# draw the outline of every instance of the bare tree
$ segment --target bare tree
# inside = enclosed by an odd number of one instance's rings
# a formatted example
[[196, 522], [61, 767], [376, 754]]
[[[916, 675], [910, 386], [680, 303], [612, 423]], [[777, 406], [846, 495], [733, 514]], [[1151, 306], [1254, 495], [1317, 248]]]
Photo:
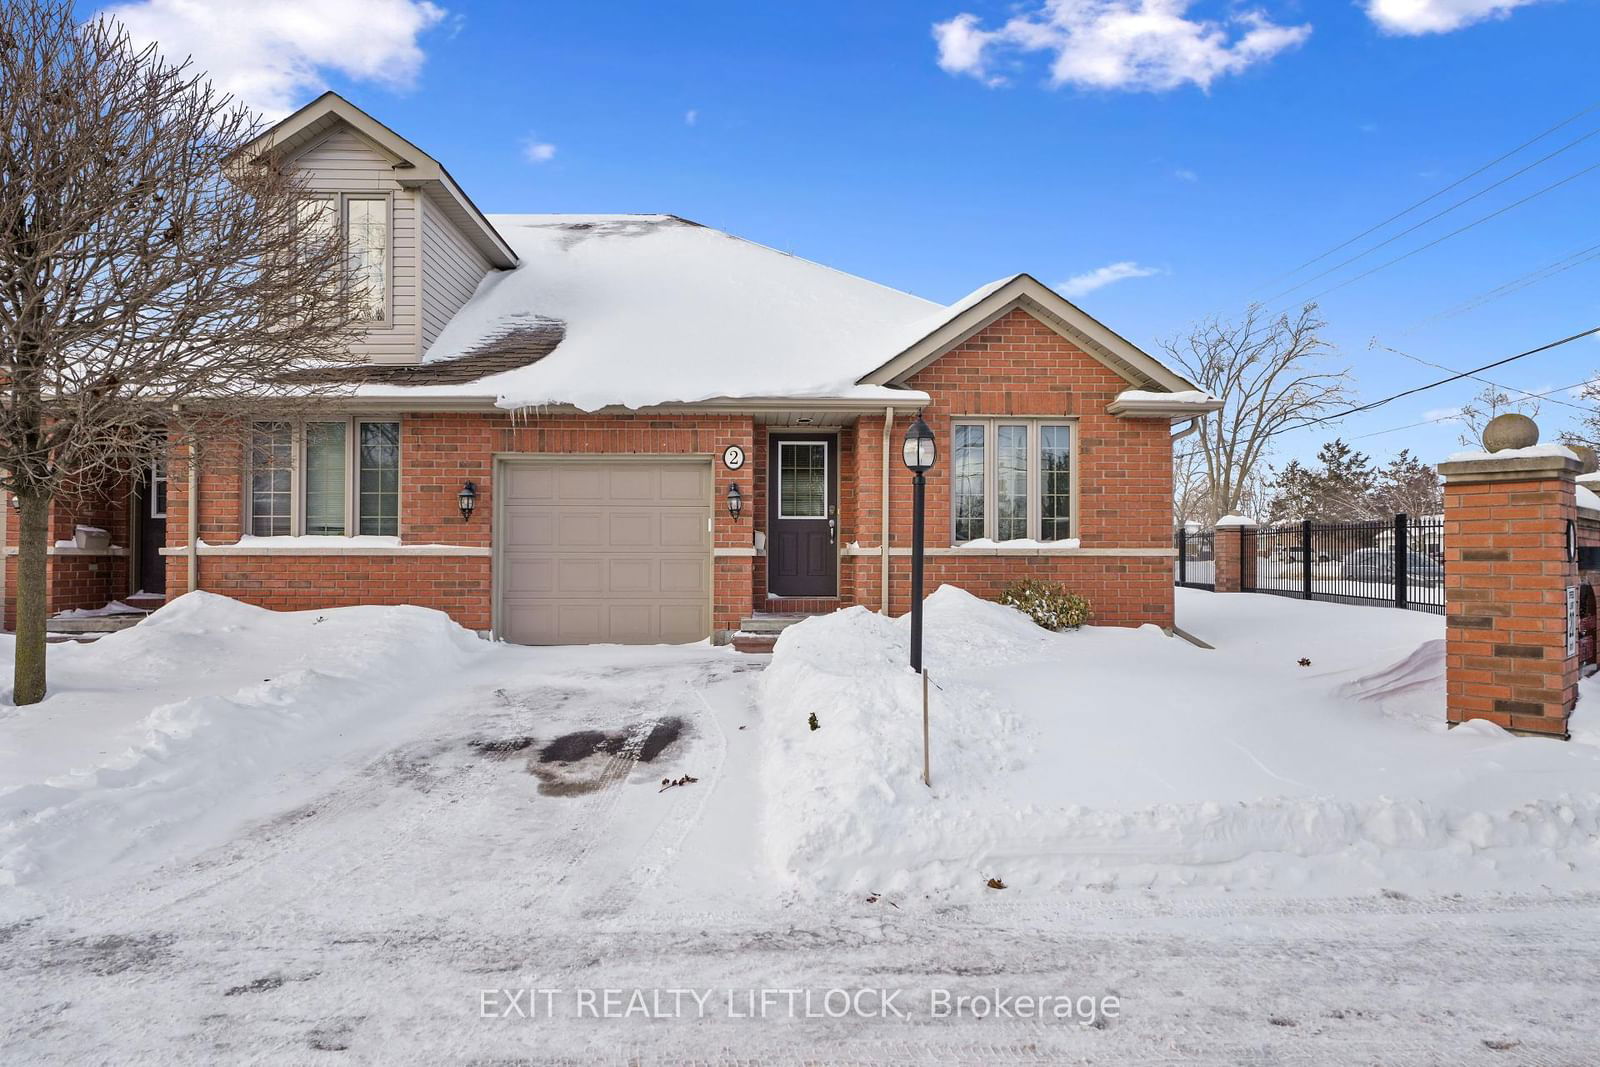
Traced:
[[100, 18], [77, 24], [70, 4], [56, 0], [7, 0], [0, 12], [0, 459], [0, 487], [15, 495], [20, 511], [15, 702], [29, 704], [44, 697], [47, 528], [51, 502], [132, 476], [179, 443], [188, 448], [241, 412], [292, 410], [313, 400], [319, 386], [291, 383], [294, 371], [347, 360], [360, 302], [347, 252], [292, 174], [241, 153], [262, 131], [256, 118], [183, 64], [167, 63], [153, 47], [137, 49], [118, 23]]
[[1461, 445], [1472, 448], [1482, 448], [1482, 432], [1491, 420], [1501, 414], [1520, 413], [1531, 418], [1537, 416], [1540, 410], [1539, 400], [1525, 393], [1515, 397], [1499, 387], [1486, 384], [1483, 389], [1461, 407], [1455, 419], [1463, 423], [1465, 428], [1458, 439]]
[[1252, 305], [1239, 323], [1210, 319], [1195, 326], [1187, 336], [1163, 342], [1162, 347], [1196, 384], [1225, 402], [1222, 409], [1209, 415], [1187, 450], [1197, 455], [1209, 496], [1209, 521], [1239, 510], [1253, 485], [1259, 485], [1271, 437], [1334, 411], [1347, 402], [1348, 372], [1320, 370], [1317, 363], [1332, 350], [1319, 334], [1327, 324], [1318, 317], [1316, 304], [1307, 304], [1294, 316], [1267, 317], [1260, 305]]

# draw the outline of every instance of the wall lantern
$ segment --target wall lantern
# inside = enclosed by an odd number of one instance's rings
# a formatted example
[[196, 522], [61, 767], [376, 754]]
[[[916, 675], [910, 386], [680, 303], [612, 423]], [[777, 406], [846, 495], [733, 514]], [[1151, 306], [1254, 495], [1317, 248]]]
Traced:
[[463, 486], [458, 495], [458, 505], [464, 522], [470, 519], [476, 505], [477, 491], [473, 482], [467, 481]]
[[727, 506], [730, 516], [737, 522], [742, 510], [742, 495], [737, 483], [730, 483], [727, 493]]

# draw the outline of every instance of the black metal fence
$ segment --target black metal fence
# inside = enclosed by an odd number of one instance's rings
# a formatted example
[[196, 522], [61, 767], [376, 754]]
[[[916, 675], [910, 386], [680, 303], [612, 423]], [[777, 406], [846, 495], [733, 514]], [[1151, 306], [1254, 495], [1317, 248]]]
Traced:
[[1180, 526], [1175, 532], [1175, 545], [1177, 552], [1175, 580], [1177, 585], [1194, 588], [1213, 590], [1215, 586], [1215, 531], [1208, 529], [1189, 529]]
[[[1308, 599], [1361, 604], [1380, 604], [1435, 613], [1445, 612], [1443, 522], [1440, 516], [1414, 518], [1400, 513], [1391, 520], [1336, 523], [1305, 522], [1265, 527], [1237, 536], [1231, 530], [1217, 550], [1240, 553], [1239, 571], [1242, 590]], [[1180, 550], [1178, 585], [1198, 585], [1184, 579], [1183, 554]], [[1208, 565], [1205, 588], [1214, 588], [1214, 562]], [[1198, 535], [1180, 531], [1180, 546]]]

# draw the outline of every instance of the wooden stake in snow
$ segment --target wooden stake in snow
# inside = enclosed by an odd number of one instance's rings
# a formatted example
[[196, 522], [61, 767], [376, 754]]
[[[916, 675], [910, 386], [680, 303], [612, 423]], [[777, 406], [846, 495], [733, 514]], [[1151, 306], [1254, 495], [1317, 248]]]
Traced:
[[924, 771], [923, 778], [925, 786], [931, 787], [929, 729], [929, 707], [928, 674], [924, 669], [921, 673], [922, 681], [922, 696], [924, 759]]

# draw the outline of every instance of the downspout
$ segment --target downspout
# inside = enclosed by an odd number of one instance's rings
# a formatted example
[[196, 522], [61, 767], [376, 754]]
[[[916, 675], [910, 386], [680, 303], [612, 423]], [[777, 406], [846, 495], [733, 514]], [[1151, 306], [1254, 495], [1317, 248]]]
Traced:
[[1175, 442], [1194, 433], [1199, 429], [1203, 416], [1198, 416], [1190, 419], [1187, 426], [1182, 430], [1170, 435], [1170, 440]]
[[192, 592], [198, 589], [198, 534], [199, 454], [197, 442], [191, 437], [189, 448], [187, 507], [187, 544], [186, 567], [187, 591]]
[[880, 595], [881, 613], [887, 617], [890, 613], [890, 465], [891, 454], [890, 437], [894, 419], [894, 407], [886, 407], [884, 428], [882, 438], [881, 485], [880, 582], [881, 586]]

